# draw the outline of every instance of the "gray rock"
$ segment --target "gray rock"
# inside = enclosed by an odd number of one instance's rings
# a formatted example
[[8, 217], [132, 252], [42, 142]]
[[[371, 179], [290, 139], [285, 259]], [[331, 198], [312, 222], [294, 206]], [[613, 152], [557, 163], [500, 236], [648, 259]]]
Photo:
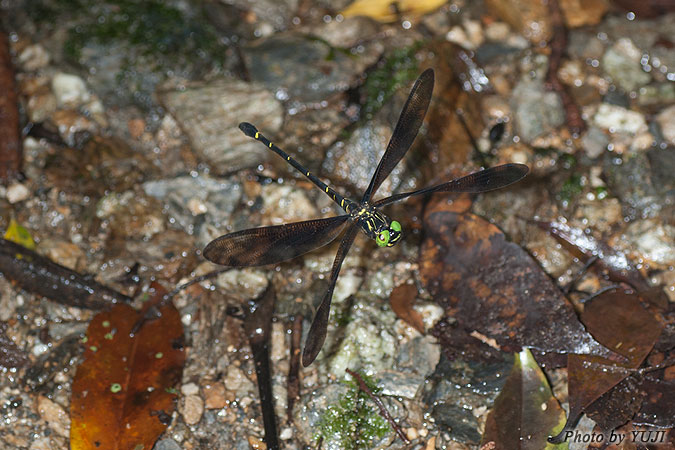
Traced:
[[529, 143], [537, 137], [563, 124], [565, 117], [561, 102], [556, 94], [551, 92], [546, 92], [542, 82], [537, 80], [523, 80], [514, 88], [511, 99], [513, 109], [516, 121], [516, 127], [520, 136], [525, 142]]
[[[347, 140], [338, 142], [328, 150], [322, 169], [326, 173], [330, 173], [333, 182], [349, 186], [356, 192], [362, 193], [368, 186], [370, 180], [391, 136], [392, 130], [388, 125], [381, 124], [374, 120], [355, 130]], [[397, 167], [384, 182], [378, 191], [379, 195], [385, 196], [390, 194], [392, 190], [400, 181], [400, 167]]]
[[[172, 221], [174, 221], [189, 234], [196, 234], [202, 239], [200, 232], [204, 223], [210, 224], [219, 229], [223, 229], [229, 222], [230, 216], [241, 197], [241, 188], [239, 184], [230, 181], [220, 180], [204, 175], [194, 177], [186, 175], [164, 180], [149, 181], [143, 184], [143, 188], [146, 194], [159, 199], [165, 202], [167, 211]], [[208, 236], [204, 236], [204, 240], [208, 240]]]
[[175, 441], [173, 439], [167, 438], [168, 439], [163, 439], [157, 442], [154, 447], [154, 450], [181, 450], [181, 446]]
[[272, 135], [281, 129], [283, 109], [281, 105], [272, 94], [258, 84], [231, 80], [218, 80], [208, 83], [197, 83], [188, 85], [184, 88], [160, 92], [160, 99], [188, 136], [192, 147], [199, 157], [210, 165], [212, 172], [219, 174], [231, 173], [243, 168], [256, 166], [271, 154], [261, 144], [246, 136], [238, 128], [238, 124], [243, 121], [251, 122], [267, 135]]
[[628, 91], [632, 91], [646, 84], [651, 80], [651, 76], [642, 70], [640, 63], [642, 52], [633, 43], [629, 38], [621, 38], [605, 53], [602, 59], [602, 64], [605, 71], [616, 83], [620, 87]]
[[276, 98], [280, 100], [293, 100], [301, 102], [319, 102], [348, 89], [352, 81], [359, 73], [360, 64], [352, 58], [340, 51], [333, 49], [329, 44], [308, 36], [288, 33], [289, 34], [276, 35], [272, 38], [259, 41], [244, 49], [244, 55], [252, 80], [260, 83], [276, 93]]
[[390, 370], [386, 370], [376, 374], [379, 381], [378, 385], [382, 389], [381, 393], [384, 395], [413, 399], [424, 380], [423, 376], [406, 372], [401, 372]]
[[609, 143], [609, 140], [605, 133], [600, 129], [596, 127], [590, 127], [582, 138], [582, 144], [587, 156], [593, 159], [598, 157], [606, 150]]
[[477, 430], [478, 426], [477, 420], [470, 411], [454, 404], [442, 403], [437, 405], [432, 409], [431, 414], [439, 428], [448, 431], [452, 440], [464, 443], [472, 443], [477, 444], [481, 437]]

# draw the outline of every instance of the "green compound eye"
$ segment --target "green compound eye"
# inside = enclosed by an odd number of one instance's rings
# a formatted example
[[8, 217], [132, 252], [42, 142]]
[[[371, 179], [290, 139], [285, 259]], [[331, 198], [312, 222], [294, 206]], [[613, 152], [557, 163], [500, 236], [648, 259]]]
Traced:
[[392, 221], [390, 225], [390, 229], [394, 231], [399, 232], [402, 230], [401, 224], [400, 223], [396, 221]]
[[379, 247], [383, 247], [387, 246], [388, 243], [390, 238], [390, 234], [388, 230], [382, 230], [376, 238], [376, 242]]

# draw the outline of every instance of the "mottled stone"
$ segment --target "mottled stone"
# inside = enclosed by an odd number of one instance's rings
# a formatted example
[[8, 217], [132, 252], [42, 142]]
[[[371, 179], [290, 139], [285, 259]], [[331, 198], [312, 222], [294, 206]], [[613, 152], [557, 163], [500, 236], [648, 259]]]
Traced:
[[58, 106], [63, 107], [77, 107], [89, 101], [91, 97], [88, 91], [85, 83], [83, 79], [76, 75], [63, 73], [56, 73], [52, 80], [52, 90], [56, 98]]
[[222, 383], [218, 382], [214, 382], [207, 384], [203, 387], [205, 400], [205, 409], [218, 409], [222, 408], [226, 406], [228, 402], [227, 398], [225, 394], [225, 387]]
[[204, 404], [202, 399], [197, 395], [187, 395], [183, 400], [182, 405], [181, 412], [187, 425], [194, 425], [198, 423], [201, 419], [202, 415], [204, 411]]
[[46, 49], [40, 44], [32, 44], [23, 49], [18, 56], [17, 61], [22, 70], [27, 72], [34, 71], [45, 68], [49, 64], [50, 56]]
[[[363, 192], [368, 186], [371, 177], [382, 155], [391, 136], [392, 130], [389, 126], [371, 121], [354, 131], [346, 141], [339, 141], [328, 150], [322, 169], [325, 173], [329, 173], [333, 182], [348, 186], [357, 192]], [[400, 166], [384, 181], [378, 192], [381, 196], [386, 196], [391, 192], [396, 180], [400, 181]]]
[[596, 127], [590, 127], [586, 133], [582, 137], [582, 145], [584, 150], [589, 157], [593, 159], [598, 157], [606, 150], [609, 143], [609, 140], [605, 133], [600, 129]]
[[675, 104], [663, 110], [656, 116], [656, 120], [661, 128], [661, 132], [663, 136], [671, 145], [675, 144]]
[[567, 25], [571, 28], [579, 27], [589, 25], [594, 25], [600, 22], [604, 15], [609, 10], [609, 4], [607, 0], [560, 0], [560, 8], [562, 11]]
[[646, 84], [651, 80], [651, 76], [642, 70], [640, 63], [642, 53], [629, 38], [621, 38], [605, 53], [602, 59], [603, 68], [610, 77], [622, 88], [628, 91], [632, 91]]
[[69, 415], [61, 406], [44, 396], [40, 395], [37, 399], [37, 409], [42, 419], [49, 423], [50, 428], [54, 430], [58, 434], [65, 437], [69, 437], [70, 427], [70, 419]]
[[646, 129], [646, 122], [644, 117], [641, 113], [623, 108], [619, 106], [602, 103], [599, 107], [597, 112], [593, 118], [593, 121], [595, 125], [612, 133], [617, 132], [623, 132], [631, 134], [635, 134], [640, 131]]
[[243, 121], [254, 123], [262, 133], [272, 135], [281, 129], [283, 111], [281, 105], [274, 95], [256, 83], [249, 83], [233, 80], [217, 80], [209, 83], [192, 83], [180, 89], [160, 92], [160, 99], [174, 117], [189, 138], [193, 149], [201, 159], [210, 165], [212, 172], [219, 174], [230, 173], [243, 168], [256, 166], [272, 154], [260, 144], [239, 131], [238, 124]]
[[6, 195], [7, 201], [11, 204], [15, 204], [28, 199], [31, 193], [25, 185], [21, 183], [16, 182], [8, 186], [6, 191]]
[[556, 94], [545, 90], [542, 82], [534, 80], [523, 80], [517, 84], [512, 93], [511, 98], [512, 109], [514, 113], [518, 133], [525, 142], [530, 142], [539, 136], [556, 128], [564, 123], [564, 113], [561, 102]]
[[305, 103], [323, 101], [336, 94], [346, 91], [363, 68], [360, 61], [332, 48], [329, 44], [308, 36], [292, 33], [276, 34], [268, 39], [259, 40], [244, 49], [244, 55], [252, 80], [262, 84], [275, 93], [276, 98], [280, 100], [293, 100]]
[[552, 33], [550, 19], [550, 14], [546, 4], [537, 0], [487, 0], [486, 4], [490, 12], [508, 23], [534, 44], [538, 44], [543, 41], [548, 41]]
[[174, 178], [147, 182], [142, 185], [145, 193], [166, 203], [168, 216], [188, 233], [197, 235], [200, 245], [205, 244], [214, 237], [200, 232], [205, 224], [212, 225], [218, 229], [222, 229], [229, 224], [231, 214], [241, 198], [241, 186], [237, 183], [224, 179], [217, 179], [207, 175], [189, 176], [185, 175]]
[[653, 219], [637, 221], [629, 226], [626, 233], [628, 238], [635, 246], [637, 250], [644, 259], [666, 266], [671, 266], [675, 265], [675, 226], [664, 224], [657, 218]]

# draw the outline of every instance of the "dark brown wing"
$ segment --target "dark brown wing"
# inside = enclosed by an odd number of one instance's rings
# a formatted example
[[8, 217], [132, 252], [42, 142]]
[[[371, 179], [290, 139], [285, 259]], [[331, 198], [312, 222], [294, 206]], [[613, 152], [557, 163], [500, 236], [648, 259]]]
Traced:
[[258, 266], [277, 263], [291, 259], [327, 244], [334, 240], [342, 231], [349, 216], [343, 215], [324, 219], [317, 219], [275, 226], [247, 229], [222, 236], [212, 241], [205, 247], [203, 254], [206, 259], [217, 264], [234, 267]]
[[409, 149], [415, 138], [426, 114], [432, 95], [434, 80], [434, 73], [432, 69], [426, 69], [418, 78], [413, 86], [402, 111], [386, 150], [375, 171], [370, 183], [363, 196], [362, 202], [369, 202], [376, 191]]
[[325, 341], [332, 297], [334, 289], [340, 270], [342, 264], [352, 244], [359, 229], [356, 225], [352, 225], [347, 231], [340, 244], [332, 268], [329, 287], [324, 296], [314, 318], [306, 339], [302, 357], [302, 363], [304, 367], [308, 366], [314, 361], [321, 349]]
[[482, 170], [448, 182], [438, 185], [421, 189], [417, 191], [399, 194], [376, 201], [373, 205], [377, 207], [399, 201], [412, 196], [428, 194], [436, 192], [475, 193], [485, 192], [505, 187], [520, 180], [527, 174], [529, 170], [528, 166], [522, 164], [510, 163]]

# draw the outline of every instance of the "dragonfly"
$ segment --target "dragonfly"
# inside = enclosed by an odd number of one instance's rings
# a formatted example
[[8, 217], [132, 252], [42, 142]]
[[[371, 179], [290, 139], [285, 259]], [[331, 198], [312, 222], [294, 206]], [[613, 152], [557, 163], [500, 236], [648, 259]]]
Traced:
[[327, 334], [332, 296], [342, 264], [360, 229], [380, 247], [392, 247], [401, 240], [403, 233], [401, 223], [391, 219], [379, 209], [385, 206], [415, 196], [426, 195], [437, 192], [466, 193], [480, 193], [505, 187], [522, 179], [530, 171], [527, 165], [515, 163], [505, 164], [489, 168], [440, 184], [409, 192], [401, 193], [373, 201], [374, 194], [410, 148], [422, 124], [431, 100], [434, 83], [434, 71], [428, 68], [416, 80], [407, 99], [386, 149], [360, 201], [355, 201], [343, 196], [322, 181], [257, 130], [255, 126], [245, 121], [238, 126], [244, 134], [260, 142], [281, 157], [323, 191], [343, 210], [344, 214], [332, 217], [295, 222], [281, 225], [254, 228], [233, 232], [214, 239], [203, 250], [204, 257], [211, 262], [221, 265], [235, 267], [261, 266], [279, 263], [299, 256], [328, 244], [344, 233], [331, 269], [328, 287], [317, 309], [305, 342], [301, 363], [306, 367], [314, 361], [323, 346]]

